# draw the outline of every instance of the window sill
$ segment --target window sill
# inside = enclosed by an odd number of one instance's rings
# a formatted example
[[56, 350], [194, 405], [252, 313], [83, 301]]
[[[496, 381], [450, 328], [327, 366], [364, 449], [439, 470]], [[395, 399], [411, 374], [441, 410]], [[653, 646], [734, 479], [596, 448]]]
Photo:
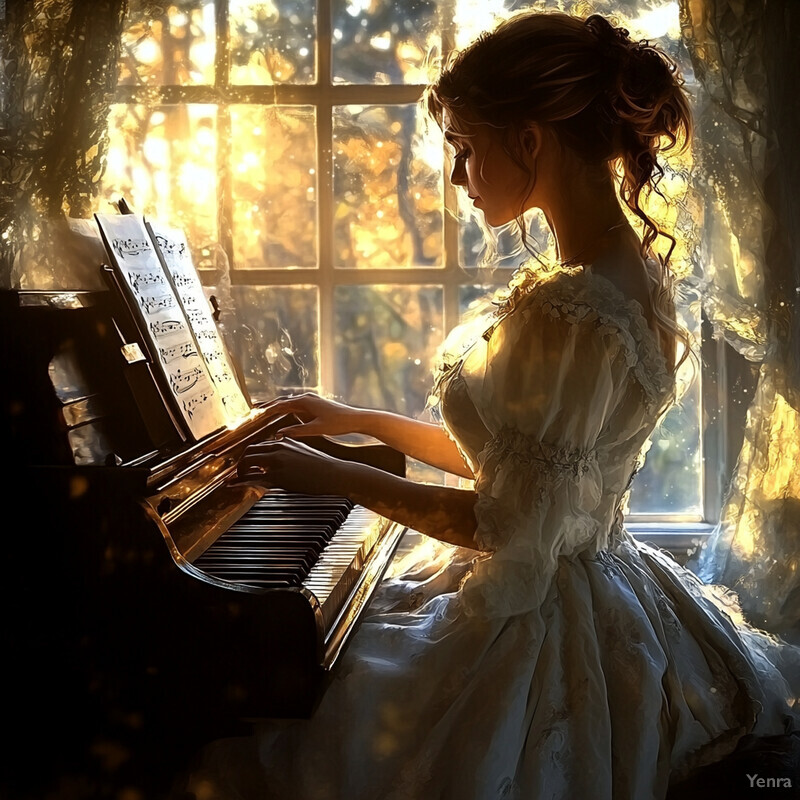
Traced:
[[625, 524], [625, 528], [636, 540], [647, 544], [655, 548], [666, 551], [672, 555], [679, 563], [684, 564], [693, 553], [706, 542], [716, 526], [710, 523], [700, 522], [688, 522], [676, 523], [655, 522], [630, 522]]
[[[685, 564], [690, 554], [704, 544], [716, 526], [709, 523], [692, 522], [683, 523], [655, 521], [653, 522], [633, 522], [625, 524], [625, 528], [635, 539], [660, 550], [666, 551], [681, 564]], [[406, 554], [426, 537], [409, 529], [404, 536], [396, 554], [401, 556]]]

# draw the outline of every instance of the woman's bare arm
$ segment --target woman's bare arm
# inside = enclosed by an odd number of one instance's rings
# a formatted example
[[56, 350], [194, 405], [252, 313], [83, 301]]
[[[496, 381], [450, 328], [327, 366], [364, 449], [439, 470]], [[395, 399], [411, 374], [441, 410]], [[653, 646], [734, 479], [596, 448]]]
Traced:
[[354, 464], [343, 472], [347, 477], [347, 495], [352, 501], [414, 530], [453, 545], [476, 549], [474, 538], [476, 527], [475, 506], [478, 496], [474, 491], [413, 482], [362, 464]]
[[474, 477], [455, 444], [439, 425], [418, 420], [388, 411], [358, 408], [327, 399], [311, 393], [277, 399], [265, 407], [272, 414], [292, 414], [301, 420], [300, 424], [287, 425], [278, 432], [290, 438], [301, 440], [304, 436], [349, 434], [355, 433], [373, 437], [396, 449], [410, 457], [447, 472], [470, 479]]
[[386, 411], [364, 410], [361, 419], [364, 429], [360, 432], [375, 438], [417, 460], [455, 475], [471, 479], [474, 477], [457, 446], [440, 425], [429, 423]]

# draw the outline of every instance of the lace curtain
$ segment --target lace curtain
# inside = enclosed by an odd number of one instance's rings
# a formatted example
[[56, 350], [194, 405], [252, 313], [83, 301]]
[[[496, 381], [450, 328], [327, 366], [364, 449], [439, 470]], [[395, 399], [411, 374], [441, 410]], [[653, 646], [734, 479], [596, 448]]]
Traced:
[[682, 26], [697, 77], [708, 95], [697, 116], [696, 152], [701, 170], [707, 177], [706, 198], [722, 227], [700, 254], [704, 277], [695, 283], [714, 332], [759, 367], [758, 385], [748, 413], [742, 447], [726, 497], [721, 520], [709, 542], [689, 564], [705, 581], [721, 583], [737, 591], [745, 615], [755, 624], [793, 639], [800, 634], [800, 314], [800, 244], [798, 240], [800, 161], [796, 137], [800, 128], [793, 76], [800, 74], [796, 45], [800, 31], [800, 6], [790, 0], [744, 3], [737, 0], [681, 0]]
[[[702, 277], [692, 279], [715, 333], [760, 367], [758, 387], [748, 415], [743, 445], [718, 529], [691, 564], [705, 580], [723, 583], [738, 591], [745, 612], [759, 625], [786, 634], [797, 629], [800, 616], [800, 481], [796, 465], [800, 460], [800, 312], [800, 251], [796, 220], [800, 220], [799, 161], [795, 140], [800, 127], [791, 76], [799, 74], [795, 43], [800, 37], [800, 5], [791, 0], [752, 3], [739, 0], [681, 0], [682, 29], [704, 96], [698, 99], [695, 184], [714, 223], [714, 234], [689, 243]], [[125, 0], [7, 0], [0, 58], [0, 287], [70, 288], [77, 283], [65, 268], [64, 217], [89, 217], [103, 171], [108, 110], [114, 89]], [[573, 10], [613, 12], [615, 3], [597, 0]], [[680, 227], [691, 239], [697, 224]]]
[[107, 115], [116, 85], [117, 65], [126, 0], [6, 0], [3, 37], [0, 41], [0, 265], [0, 288], [70, 288], [88, 283], [84, 278], [78, 284], [63, 266], [67, 260], [64, 246], [75, 240], [66, 233], [66, 216], [81, 219], [90, 218], [102, 175], [107, 141]]

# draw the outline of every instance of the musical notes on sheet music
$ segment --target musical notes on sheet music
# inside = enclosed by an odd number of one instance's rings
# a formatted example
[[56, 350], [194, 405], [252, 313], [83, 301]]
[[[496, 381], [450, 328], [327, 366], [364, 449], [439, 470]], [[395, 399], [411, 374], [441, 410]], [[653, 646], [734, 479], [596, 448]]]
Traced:
[[187, 418], [191, 419], [198, 410], [198, 409], [202, 410], [204, 404], [210, 401], [210, 396], [207, 392], [203, 394], [191, 397], [182, 400], [181, 405], [184, 412]]
[[[111, 215], [97, 214], [96, 218], [118, 277], [128, 289], [134, 305], [141, 311], [141, 327], [148, 340], [147, 347], [166, 377], [166, 388], [171, 392], [191, 434], [198, 439], [226, 426], [229, 414], [216, 387], [193, 332], [193, 326], [198, 315], [187, 316], [186, 302], [178, 293], [164, 265], [151, 233], [143, 219], [133, 214]], [[185, 293], [190, 284], [181, 288], [181, 295]], [[181, 250], [177, 242], [176, 253]]]
[[[207, 324], [208, 313], [203, 309], [196, 307], [191, 307], [191, 303], [194, 301], [192, 297], [185, 295], [181, 297], [188, 319], [195, 329], [205, 330], [209, 329], [201, 327]], [[203, 302], [205, 302], [205, 298], [203, 298]]]
[[203, 376], [202, 370], [198, 367], [185, 370], [179, 368], [171, 372], [170, 379], [173, 390], [176, 395], [184, 394], [196, 386]]
[[183, 344], [159, 348], [159, 355], [163, 364], [168, 364], [177, 359], [190, 359], [198, 354], [197, 350], [193, 344], [187, 343]]
[[147, 314], [151, 315], [158, 311], [165, 310], [175, 307], [177, 304], [176, 298], [168, 294], [160, 296], [138, 296], [139, 303]]
[[166, 276], [162, 275], [129, 271], [127, 276], [129, 284], [135, 292], [143, 292], [148, 289], [154, 287], [159, 287], [167, 285]]
[[229, 424], [235, 424], [249, 413], [250, 407], [236, 379], [224, 344], [214, 319], [200, 280], [191, 258], [191, 253], [182, 231], [169, 228], [150, 222], [146, 224], [160, 253], [195, 337], [199, 349], [209, 370], [210, 378], [221, 399]]
[[[188, 252], [188, 247], [186, 242], [174, 238], [167, 234], [155, 234], [155, 241], [164, 256], [166, 260], [181, 259], [185, 257]], [[190, 282], [189, 276], [184, 276], [186, 280]], [[176, 282], [176, 286], [181, 285]]]
[[166, 320], [164, 321], [151, 321], [148, 326], [151, 333], [154, 337], [158, 338], [167, 334], [185, 330], [186, 326], [181, 320]]
[[137, 237], [139, 238], [130, 237], [126, 239], [114, 238], [110, 240], [112, 249], [120, 258], [128, 258], [146, 254], [153, 251], [153, 247], [151, 241], [147, 238]]
[[183, 289], [189, 287], [193, 287], [194, 282], [192, 277], [185, 275], [178, 274], [173, 277], [173, 282], [177, 289]]

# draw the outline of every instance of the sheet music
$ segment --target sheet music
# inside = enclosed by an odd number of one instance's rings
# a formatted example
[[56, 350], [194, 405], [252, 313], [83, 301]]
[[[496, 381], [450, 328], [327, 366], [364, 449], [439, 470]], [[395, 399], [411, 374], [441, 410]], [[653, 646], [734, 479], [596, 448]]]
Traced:
[[169, 389], [192, 435], [199, 439], [225, 426], [227, 419], [221, 399], [197, 344], [192, 328], [177, 294], [165, 271], [143, 219], [133, 214], [108, 215], [95, 214], [96, 220], [114, 268], [142, 315], [143, 329], [155, 358], [166, 377]]
[[225, 346], [204, 293], [201, 281], [192, 261], [191, 254], [184, 232], [178, 229], [173, 229], [147, 220], [145, 224], [155, 242], [192, 329], [200, 351], [207, 365], [211, 379], [219, 394], [228, 425], [233, 427], [250, 413], [251, 408], [236, 378]]

